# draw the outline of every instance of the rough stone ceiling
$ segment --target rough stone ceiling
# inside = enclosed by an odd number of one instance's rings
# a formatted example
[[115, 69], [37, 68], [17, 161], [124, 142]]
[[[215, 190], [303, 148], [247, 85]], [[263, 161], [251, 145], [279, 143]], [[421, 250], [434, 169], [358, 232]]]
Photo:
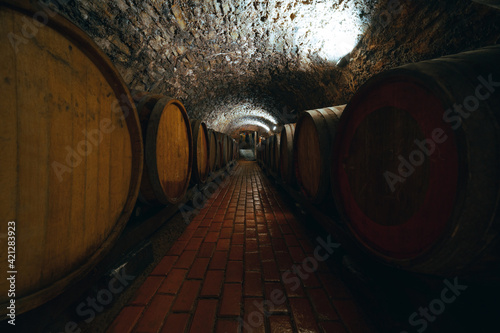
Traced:
[[[206, 108], [205, 119], [208, 126], [227, 133], [231, 133], [248, 125], [260, 125], [266, 131], [289, 121], [280, 110], [280, 101], [265, 101], [276, 97], [259, 92], [257, 87], [243, 86], [253, 76], [253, 84], [258, 86], [264, 82], [269, 71], [268, 64], [273, 63], [280, 67], [305, 71], [317, 60], [336, 64], [341, 58], [352, 50], [368, 23], [370, 8], [361, 1], [323, 1], [319, 0], [303, 1], [285, 0], [283, 1], [215, 1], [211, 2], [193, 1], [191, 6], [182, 7], [175, 4], [172, 8], [172, 12], [180, 27], [192, 32], [204, 31], [205, 42], [215, 41], [214, 48], [204, 57], [226, 67], [219, 73], [222, 77], [226, 75], [233, 81], [244, 83], [232, 92], [230, 88], [221, 97], [220, 108], [213, 108], [209, 102]], [[184, 26], [184, 22], [192, 23]]]
[[[210, 128], [229, 133], [256, 121], [270, 128], [290, 121], [289, 111], [297, 107], [290, 98], [300, 81], [299, 76], [318, 63], [333, 67], [340, 58], [352, 50], [367, 25], [373, 7], [368, 0], [312, 0], [306, 1], [284, 0], [276, 1], [224, 0], [202, 1], [197, 0], [159, 1], [119, 0], [97, 3], [84, 0], [75, 0], [77, 6], [63, 8], [65, 12], [95, 38], [96, 42], [111, 56], [130, 88], [166, 94], [183, 100], [191, 118], [202, 118]], [[295, 72], [298, 76], [294, 78], [289, 76]], [[282, 82], [275, 81], [277, 75]]]
[[[317, 61], [334, 64], [351, 51], [368, 25], [369, 13], [372, 9], [362, 1], [322, 1], [318, 0], [304, 1], [285, 0], [261, 2], [256, 1], [222, 2], [219, 10], [218, 3], [212, 3], [218, 14], [227, 17], [226, 29], [221, 29], [217, 31], [228, 48], [235, 47], [236, 51], [217, 53], [208, 57], [221, 57], [237, 75], [244, 76], [249, 75], [245, 69], [249, 65], [257, 69], [256, 74], [261, 70], [266, 71], [266, 57], [272, 57], [280, 65], [292, 67], [298, 70], [307, 71]], [[228, 133], [244, 127], [260, 119], [263, 128], [267, 131], [276, 125], [288, 122], [292, 119], [286, 119], [287, 114], [277, 112], [278, 105], [261, 108], [252, 101], [231, 101], [229, 114], [217, 112], [218, 109], [207, 111], [207, 125]], [[211, 14], [209, 10], [202, 13], [201, 7], [195, 7], [196, 21], [208, 22]], [[176, 19], [181, 21], [180, 12], [174, 12]], [[265, 96], [258, 96], [254, 99], [262, 98]]]
[[[120, 0], [95, 2], [87, 0], [48, 0], [90, 35], [111, 58], [130, 88], [164, 94], [180, 99], [185, 105], [191, 118], [204, 120], [208, 126], [222, 132], [235, 133], [240, 129], [260, 127], [264, 131], [295, 121], [298, 112], [308, 109], [346, 103], [357, 87], [370, 76], [382, 70], [400, 64], [494, 43], [499, 35], [499, 14], [469, 0], [410, 1], [388, 0], [272, 0], [266, 1], [236, 0]], [[348, 53], [351, 61], [346, 64], [347, 57], [337, 66], [338, 61]]]

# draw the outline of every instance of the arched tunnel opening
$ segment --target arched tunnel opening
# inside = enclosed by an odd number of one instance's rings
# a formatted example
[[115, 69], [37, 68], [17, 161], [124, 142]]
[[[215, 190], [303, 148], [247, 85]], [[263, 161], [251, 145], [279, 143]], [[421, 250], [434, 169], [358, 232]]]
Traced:
[[500, 267], [497, 203], [500, 197], [499, 157], [500, 2], [496, 0], [415, 1], [389, 0], [119, 0], [95, 2], [84, 0], [0, 1], [2, 119], [0, 141], [3, 147], [1, 215], [5, 216], [0, 233], [4, 277], [0, 327], [7, 332], [405, 332], [497, 332]]

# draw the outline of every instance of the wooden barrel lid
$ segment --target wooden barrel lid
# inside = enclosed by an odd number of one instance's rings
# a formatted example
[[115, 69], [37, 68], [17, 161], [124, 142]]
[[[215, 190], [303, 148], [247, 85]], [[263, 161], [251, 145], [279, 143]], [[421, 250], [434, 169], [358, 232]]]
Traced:
[[[456, 194], [458, 173], [457, 164], [458, 158], [453, 130], [443, 121], [442, 116], [444, 112], [443, 105], [430, 89], [409, 78], [402, 78], [381, 83], [368, 91], [362, 100], [357, 100], [349, 106], [347, 113], [350, 120], [343, 126], [341, 141], [336, 162], [341, 162], [343, 166], [336, 177], [342, 192], [343, 209], [349, 214], [352, 227], [358, 235], [362, 232], [364, 240], [379, 251], [396, 258], [405, 258], [417, 255], [436, 241], [443, 231], [450, 216]], [[416, 149], [415, 139], [420, 142], [432, 136], [432, 131], [440, 127], [448, 138], [440, 147], [439, 158], [428, 158]], [[415, 168], [401, 161], [411, 159], [421, 166]], [[405, 99], [395, 99], [391, 96], [405, 94]], [[400, 178], [398, 168], [409, 177]]]
[[[111, 62], [83, 32], [65, 19], [49, 10], [23, 1], [3, 1], [0, 5], [0, 42], [3, 48], [0, 54], [1, 90], [0, 108], [2, 115], [0, 126], [2, 139], [0, 164], [1, 186], [0, 214], [5, 221], [0, 227], [0, 233], [7, 233], [7, 221], [16, 221], [16, 257], [15, 268], [18, 272], [16, 283], [16, 309], [17, 315], [38, 306], [56, 296], [87, 275], [113, 245], [127, 222], [138, 194], [143, 161], [142, 141], [139, 123], [129, 91]], [[35, 13], [51, 13], [47, 25], [37, 27], [37, 32], [23, 43], [13, 45], [9, 40], [10, 33], [22, 37], [25, 21], [31, 21]], [[2, 316], [6, 315], [7, 293], [2, 293], [0, 299]], [[7, 247], [0, 252], [1, 267], [7, 267]], [[1, 279], [0, 290], [8, 290], [8, 280]]]
[[453, 271], [466, 266], [497, 234], [492, 227], [492, 220], [499, 198], [499, 150], [498, 104], [500, 100], [500, 89], [476, 105], [476, 110], [465, 117], [460, 117], [453, 106], [462, 103], [463, 111], [472, 106], [477, 93], [485, 94], [487, 87], [478, 88], [489, 76], [500, 77], [499, 55], [500, 46], [479, 50], [405, 66], [378, 75], [367, 82], [354, 96], [343, 114], [333, 152], [332, 176], [334, 193], [345, 220], [359, 241], [379, 257], [417, 271], [432, 273]]
[[162, 203], [170, 203], [175, 204], [182, 201], [187, 190], [191, 176], [193, 152], [192, 151], [192, 134], [189, 119], [186, 111], [183, 105], [180, 101], [166, 97], [162, 97], [156, 104], [149, 118], [146, 135], [145, 154], [146, 164], [149, 171], [150, 181], [156, 198]]
[[337, 124], [346, 105], [305, 111], [300, 116], [296, 126], [294, 138], [294, 168], [299, 186], [306, 197], [314, 203], [321, 203], [325, 198], [330, 188], [330, 163], [331, 149], [336, 132]]

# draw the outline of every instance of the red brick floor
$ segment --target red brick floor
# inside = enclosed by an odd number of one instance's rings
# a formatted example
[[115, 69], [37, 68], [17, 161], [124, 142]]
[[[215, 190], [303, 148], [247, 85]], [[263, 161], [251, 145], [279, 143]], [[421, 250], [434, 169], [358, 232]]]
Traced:
[[349, 291], [337, 275], [324, 263], [316, 261], [317, 265], [309, 261], [311, 273], [299, 272], [290, 272], [293, 266], [302, 266], [306, 258], [313, 258], [315, 248], [305, 235], [304, 227], [289, 210], [255, 162], [241, 162], [235, 172], [224, 186], [208, 200], [205, 206], [187, 227], [184, 233], [176, 242], [110, 326], [107, 332], [186, 332], [203, 333], [270, 332], [275, 333], [290, 332], [363, 333], [372, 332], [365, 322]]

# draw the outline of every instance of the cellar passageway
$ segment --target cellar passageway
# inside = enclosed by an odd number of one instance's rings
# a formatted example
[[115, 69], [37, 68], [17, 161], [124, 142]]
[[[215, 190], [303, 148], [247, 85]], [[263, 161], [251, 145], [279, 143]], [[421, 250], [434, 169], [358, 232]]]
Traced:
[[263, 174], [256, 162], [241, 161], [235, 172], [224, 186], [208, 200], [204, 208], [197, 214], [160, 262], [152, 271], [109, 327], [108, 332], [190, 332], [194, 333], [207, 332], [229, 333], [244, 332], [337, 332], [366, 333], [373, 332], [348, 288], [341, 279], [338, 271], [325, 262], [339, 246], [326, 233], [315, 240], [309, 238], [305, 219], [297, 219], [276, 189]]
[[160, 332], [383, 333], [498, 332], [500, 307], [500, 230], [497, 210], [500, 197], [500, 118], [497, 113], [500, 102], [500, 9], [484, 5], [498, 0], [143, 0], [0, 0], [0, 92], [0, 139], [2, 143], [0, 212], [5, 221], [0, 227], [0, 243], [9, 242], [0, 253], [0, 263], [18, 274], [16, 278], [0, 280], [1, 289], [17, 288], [1, 296], [0, 332], [11, 331], [15, 319], [18, 332]]

